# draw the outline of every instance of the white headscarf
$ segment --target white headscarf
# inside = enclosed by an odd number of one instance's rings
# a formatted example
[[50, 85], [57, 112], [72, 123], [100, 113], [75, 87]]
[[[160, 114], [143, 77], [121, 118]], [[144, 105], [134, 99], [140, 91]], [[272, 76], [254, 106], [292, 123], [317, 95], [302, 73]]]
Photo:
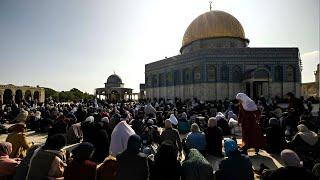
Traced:
[[169, 119], [173, 125], [177, 125], [178, 124], [178, 120], [177, 119], [174, 115], [175, 114], [171, 114]]
[[126, 150], [129, 137], [134, 134], [135, 134], [135, 131], [124, 121], [120, 121], [115, 127], [111, 135], [110, 150], [110, 155], [114, 156], [115, 157], [119, 154]]
[[100, 119], [102, 120], [100, 121], [104, 122], [109, 123], [109, 118], [108, 117], [104, 117]]
[[253, 100], [249, 98], [246, 94], [242, 93], [238, 93], [236, 96], [237, 101], [238, 100], [241, 100], [241, 103], [244, 109], [244, 110], [249, 111], [255, 111], [257, 110], [257, 106]]
[[155, 108], [149, 103], [145, 106], [145, 107], [144, 111], [146, 115], [152, 114], [155, 118], [156, 116], [156, 112], [157, 112]]
[[236, 128], [234, 127], [238, 126], [238, 120], [237, 122], [234, 118], [230, 118], [229, 122], [228, 123], [229, 127], [232, 128]]
[[90, 122], [90, 123], [94, 122], [94, 117], [92, 116], [88, 116], [85, 120], [85, 122]]
[[216, 118], [217, 122], [218, 121], [221, 119], [225, 119], [226, 120], [225, 116], [222, 112], [218, 112], [215, 118]]
[[236, 120], [237, 119], [237, 115], [235, 114], [231, 111], [229, 111], [228, 114], [228, 120], [230, 120], [232, 118]]
[[304, 124], [301, 124], [297, 126], [298, 132], [298, 136], [299, 134], [303, 141], [304, 141], [308, 144], [312, 146], [316, 144], [318, 141], [318, 135], [314, 132], [309, 130]]

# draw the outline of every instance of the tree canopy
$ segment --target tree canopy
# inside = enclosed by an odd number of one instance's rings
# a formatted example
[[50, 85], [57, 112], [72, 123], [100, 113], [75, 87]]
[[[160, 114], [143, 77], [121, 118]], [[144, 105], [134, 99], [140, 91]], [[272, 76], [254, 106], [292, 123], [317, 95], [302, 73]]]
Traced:
[[73, 88], [69, 91], [63, 91], [59, 92], [54, 90], [50, 88], [45, 88], [45, 96], [46, 100], [47, 98], [51, 99], [55, 101], [64, 102], [76, 101], [85, 100], [89, 100], [94, 98], [94, 96], [85, 92], [85, 93], [76, 88]]

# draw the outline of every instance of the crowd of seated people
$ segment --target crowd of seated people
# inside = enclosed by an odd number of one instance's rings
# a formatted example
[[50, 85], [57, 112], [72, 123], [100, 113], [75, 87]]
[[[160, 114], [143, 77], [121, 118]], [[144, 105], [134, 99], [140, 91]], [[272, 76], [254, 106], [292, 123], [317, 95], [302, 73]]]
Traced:
[[[183, 102], [179, 99], [167, 103], [164, 99], [135, 102], [120, 102], [114, 103], [103, 101], [96, 102], [66, 103], [47, 102], [32, 109], [26, 103], [7, 105], [1, 111], [1, 120], [14, 123], [8, 130], [6, 142], [0, 142], [0, 180], [21, 179], [33, 180], [48, 179], [124, 180], [128, 179], [147, 180], [169, 179], [176, 180], [208, 180], [212, 179], [249, 180], [254, 179], [254, 173], [259, 173], [262, 179], [287, 179], [291, 177], [298, 177], [302, 179], [319, 179], [320, 155], [317, 120], [310, 115], [310, 108], [304, 108], [303, 101], [288, 93], [288, 107], [281, 107], [277, 98], [268, 101], [262, 97], [257, 102], [261, 116], [259, 124], [266, 140], [264, 150], [271, 154], [280, 154], [285, 166], [278, 169], [270, 169], [262, 164], [262, 170], [254, 171], [250, 158], [238, 145], [235, 136], [241, 136], [241, 126], [237, 120], [239, 109], [239, 105], [236, 100], [228, 101], [203, 102], [195, 100]], [[48, 135], [45, 144], [33, 144], [26, 134], [26, 129]], [[214, 156], [221, 159], [216, 170], [206, 156]], [[65, 147], [70, 145], [74, 148], [69, 152]], [[15, 112], [6, 112], [10, 109], [15, 109]], [[7, 108], [14, 105], [15, 108]]]

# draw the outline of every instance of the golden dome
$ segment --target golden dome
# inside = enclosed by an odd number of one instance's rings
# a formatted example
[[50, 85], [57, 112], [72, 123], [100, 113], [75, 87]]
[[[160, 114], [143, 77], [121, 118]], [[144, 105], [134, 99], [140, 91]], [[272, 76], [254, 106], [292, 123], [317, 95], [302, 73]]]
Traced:
[[182, 47], [189, 44], [194, 41], [202, 39], [212, 38], [219, 37], [233, 37], [245, 39], [245, 34], [242, 26], [238, 20], [234, 17], [226, 12], [220, 11], [214, 10], [216, 11], [210, 11], [203, 14], [199, 16], [190, 24], [185, 32], [182, 43]]

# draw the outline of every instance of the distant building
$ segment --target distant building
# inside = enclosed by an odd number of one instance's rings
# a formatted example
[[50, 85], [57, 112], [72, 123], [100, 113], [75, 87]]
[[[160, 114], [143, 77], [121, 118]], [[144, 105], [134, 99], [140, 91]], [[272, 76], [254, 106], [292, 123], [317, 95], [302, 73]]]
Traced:
[[146, 97], [146, 93], [145, 84], [140, 84], [140, 88], [138, 89], [140, 89], [139, 98], [141, 99], [145, 99]]
[[122, 82], [121, 78], [117, 75], [116, 74], [112, 74], [107, 78], [107, 82], [105, 83], [105, 87], [101, 88], [96, 88], [95, 91], [95, 96], [96, 94], [97, 98], [102, 99], [103, 96], [104, 98], [104, 99], [113, 101], [126, 100], [130, 100], [133, 98], [132, 89], [130, 88], [125, 88], [123, 83]]
[[34, 101], [38, 102], [43, 103], [45, 99], [45, 89], [42, 87], [36, 86], [38, 87], [26, 86], [16, 86], [12, 84], [7, 84], [9, 85], [0, 85], [0, 104], [9, 104], [13, 102], [18, 103], [19, 103], [24, 100], [27, 101]]
[[228, 98], [233, 99], [238, 92], [244, 92], [254, 99], [261, 96], [270, 97], [278, 96], [283, 97], [287, 92], [292, 92], [299, 96], [301, 95], [301, 73], [299, 48], [254, 48], [248, 47], [249, 41], [245, 36], [244, 29], [238, 20], [231, 15], [225, 12], [216, 10], [207, 12], [197, 17], [189, 26], [186, 30], [182, 42], [181, 55], [170, 57], [154, 62], [145, 65], [145, 72], [146, 94], [147, 98], [156, 98], [173, 99], [176, 97], [183, 99], [216, 100]]
[[320, 92], [318, 91], [320, 91], [319, 82], [319, 75], [320, 77], [319, 70], [319, 65], [320, 67], [319, 63], [317, 66], [317, 70], [314, 72], [315, 78], [315, 82], [303, 83], [302, 86], [302, 93], [304, 97], [311, 97], [311, 96], [315, 97], [319, 97]]

